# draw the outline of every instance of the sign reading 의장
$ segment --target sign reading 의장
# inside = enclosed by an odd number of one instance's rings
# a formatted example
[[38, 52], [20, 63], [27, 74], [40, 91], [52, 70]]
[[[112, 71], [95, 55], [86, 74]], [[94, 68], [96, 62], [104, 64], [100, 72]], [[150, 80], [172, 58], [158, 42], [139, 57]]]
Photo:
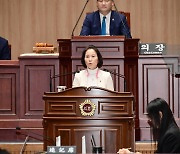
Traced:
[[166, 54], [166, 44], [164, 43], [140, 43], [139, 46], [139, 54], [148, 55], [156, 54], [157, 55], [162, 55]]

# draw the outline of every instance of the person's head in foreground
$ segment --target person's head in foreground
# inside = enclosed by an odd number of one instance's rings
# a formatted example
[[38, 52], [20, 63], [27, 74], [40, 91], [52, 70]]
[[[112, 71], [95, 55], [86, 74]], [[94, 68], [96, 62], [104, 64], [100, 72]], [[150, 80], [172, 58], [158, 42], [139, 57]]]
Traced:
[[98, 68], [96, 67], [101, 68], [103, 64], [103, 60], [102, 56], [100, 52], [95, 46], [91, 45], [89, 46], [83, 51], [81, 59], [81, 62], [84, 68], [87, 68], [92, 70]]
[[[160, 98], [157, 98], [153, 100], [147, 105], [147, 109], [148, 123], [150, 125], [151, 135], [153, 139], [157, 145], [157, 149], [156, 152], [159, 153], [180, 153], [180, 130], [178, 126], [175, 121], [173, 114], [168, 104], [164, 99]], [[121, 149], [117, 152], [120, 153], [128, 153], [131, 152], [126, 149]]]
[[177, 125], [172, 112], [168, 104], [164, 99], [160, 98], [156, 98], [149, 103], [147, 107], [148, 122], [151, 128], [152, 132], [152, 134], [151, 132], [154, 141], [157, 142], [157, 152], [160, 153], [160, 152], [167, 153], [175, 153], [180, 152], [180, 131], [178, 126]]

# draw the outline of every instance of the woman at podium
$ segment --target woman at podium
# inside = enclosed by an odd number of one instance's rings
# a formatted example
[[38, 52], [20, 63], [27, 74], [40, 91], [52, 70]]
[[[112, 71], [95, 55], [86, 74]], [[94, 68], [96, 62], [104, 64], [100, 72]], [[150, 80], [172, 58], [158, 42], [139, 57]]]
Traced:
[[110, 90], [114, 91], [114, 87], [112, 78], [110, 73], [99, 69], [103, 66], [103, 60], [102, 56], [100, 52], [95, 46], [91, 45], [84, 50], [82, 54], [81, 61], [82, 64], [85, 69], [80, 71], [79, 73], [76, 73], [74, 79], [72, 87], [78, 87], [82, 86], [87, 87], [95, 86], [104, 88]]

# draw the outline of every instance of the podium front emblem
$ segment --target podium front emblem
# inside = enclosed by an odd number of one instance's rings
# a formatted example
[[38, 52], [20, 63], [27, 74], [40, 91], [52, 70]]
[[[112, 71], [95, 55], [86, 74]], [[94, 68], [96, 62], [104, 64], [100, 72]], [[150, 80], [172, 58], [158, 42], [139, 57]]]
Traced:
[[79, 105], [80, 111], [81, 111], [81, 115], [86, 116], [90, 116], [94, 115], [96, 107], [96, 105], [89, 100], [85, 100], [84, 102]]

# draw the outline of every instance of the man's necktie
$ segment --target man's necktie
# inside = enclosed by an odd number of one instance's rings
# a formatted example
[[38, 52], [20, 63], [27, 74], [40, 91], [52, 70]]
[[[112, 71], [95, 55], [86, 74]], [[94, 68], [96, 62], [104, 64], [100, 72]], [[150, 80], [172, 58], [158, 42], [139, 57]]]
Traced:
[[103, 16], [102, 25], [101, 31], [101, 35], [106, 35], [106, 16]]

